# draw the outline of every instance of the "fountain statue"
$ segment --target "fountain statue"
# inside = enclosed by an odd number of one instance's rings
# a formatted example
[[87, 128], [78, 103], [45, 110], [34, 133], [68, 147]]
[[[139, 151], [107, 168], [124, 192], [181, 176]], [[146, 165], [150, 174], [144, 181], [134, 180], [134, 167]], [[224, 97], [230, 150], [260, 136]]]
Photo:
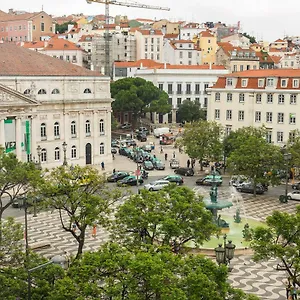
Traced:
[[240, 208], [238, 208], [237, 207], [236, 212], [234, 216], [234, 222], [237, 223], [241, 223], [242, 220], [240, 214]]

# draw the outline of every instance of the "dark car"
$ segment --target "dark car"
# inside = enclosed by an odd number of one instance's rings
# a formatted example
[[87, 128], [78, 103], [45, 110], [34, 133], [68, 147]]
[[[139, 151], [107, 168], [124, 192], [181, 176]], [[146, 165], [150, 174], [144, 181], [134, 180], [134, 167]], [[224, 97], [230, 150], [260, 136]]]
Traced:
[[119, 154], [125, 156], [129, 156], [130, 152], [130, 149], [126, 148], [127, 147], [123, 147], [119, 149]]
[[300, 182], [299, 182], [292, 184], [292, 189], [299, 190], [300, 190]]
[[157, 170], [165, 170], [165, 165], [162, 161], [158, 160], [154, 161], [154, 168]]
[[149, 134], [149, 130], [145, 127], [138, 127], [140, 128], [135, 131], [138, 133], [145, 133], [143, 134], [147, 135]]
[[137, 139], [142, 142], [143, 142], [147, 141], [147, 137], [145, 133], [141, 132], [137, 134]]
[[[237, 191], [245, 193], [249, 193], [254, 194], [254, 186], [251, 184], [242, 184], [236, 187]], [[263, 194], [265, 191], [264, 187], [261, 185], [257, 185], [256, 188], [256, 194]]]
[[110, 182], [116, 182], [123, 179], [124, 178], [130, 175], [129, 174], [128, 172], [118, 171], [107, 177], [107, 181]]
[[162, 180], [166, 180], [170, 182], [175, 183], [178, 185], [182, 185], [184, 181], [182, 177], [178, 175], [168, 175], [163, 178], [162, 179]]
[[137, 144], [135, 140], [131, 139], [126, 139], [126, 145], [129, 146], [134, 146], [134, 148]]
[[[119, 180], [117, 184], [118, 186], [127, 185], [133, 186], [137, 185], [137, 177], [133, 175], [131, 175], [126, 177], [121, 180]], [[139, 178], [138, 180], [139, 184], [142, 184], [144, 182], [142, 178]]]
[[196, 183], [197, 185], [201, 185], [210, 186], [215, 182], [217, 186], [221, 185], [222, 183], [222, 177], [217, 175], [218, 176], [209, 175], [202, 178], [197, 179]]
[[173, 171], [177, 174], [178, 174], [186, 176], [193, 176], [194, 174], [194, 170], [191, 168], [183, 167], [181, 167], [176, 169]]
[[119, 128], [122, 129], [129, 129], [133, 126], [129, 123], [124, 123], [122, 124], [121, 124]]
[[143, 166], [144, 169], [147, 170], [153, 170], [154, 168], [154, 167], [151, 161], [144, 161]]

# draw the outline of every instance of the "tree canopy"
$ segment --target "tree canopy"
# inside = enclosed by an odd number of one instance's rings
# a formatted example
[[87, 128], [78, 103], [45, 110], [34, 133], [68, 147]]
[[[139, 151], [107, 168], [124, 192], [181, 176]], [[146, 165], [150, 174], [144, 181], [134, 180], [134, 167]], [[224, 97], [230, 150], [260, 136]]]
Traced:
[[55, 32], [58, 33], [66, 33], [68, 30], [68, 25], [74, 25], [77, 23], [73, 22], [69, 21], [71, 22], [66, 22], [62, 24], [55, 24]]
[[256, 38], [253, 36], [252, 36], [245, 32], [246, 33], [242, 33], [244, 34], [242, 35], [246, 37], [249, 38], [251, 44], [256, 43]]
[[204, 110], [202, 110], [200, 104], [193, 101], [185, 100], [183, 103], [178, 106], [177, 114], [179, 122], [192, 122], [201, 120], [205, 120], [206, 118]]

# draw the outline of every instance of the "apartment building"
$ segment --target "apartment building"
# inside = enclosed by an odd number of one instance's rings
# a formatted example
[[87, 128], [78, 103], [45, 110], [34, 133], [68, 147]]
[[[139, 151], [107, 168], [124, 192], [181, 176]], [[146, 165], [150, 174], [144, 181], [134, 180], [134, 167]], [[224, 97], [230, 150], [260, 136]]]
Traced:
[[209, 91], [210, 95], [208, 105], [207, 116], [208, 120], [213, 120], [219, 123], [224, 127], [227, 134], [231, 131], [246, 126], [252, 126], [259, 127], [263, 125], [268, 129], [267, 138], [268, 141], [279, 145], [284, 145], [289, 138], [293, 138], [293, 130], [300, 130], [300, 101], [299, 97], [300, 87], [300, 70], [290, 69], [271, 69], [267, 70], [253, 70], [228, 74], [224, 76], [220, 76], [215, 85]]
[[217, 39], [217, 38], [213, 33], [208, 30], [205, 30], [200, 33], [198, 38], [197, 39], [197, 45], [199, 49], [200, 51], [201, 49], [201, 54], [200, 60], [202, 64], [215, 64], [216, 62], [216, 52], [218, 48]]

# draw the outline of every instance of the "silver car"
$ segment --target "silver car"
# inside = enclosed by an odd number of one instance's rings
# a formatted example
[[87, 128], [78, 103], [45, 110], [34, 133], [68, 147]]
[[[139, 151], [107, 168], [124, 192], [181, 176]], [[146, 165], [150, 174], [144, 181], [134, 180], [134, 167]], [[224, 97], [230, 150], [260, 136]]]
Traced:
[[162, 189], [170, 184], [171, 183], [167, 180], [158, 180], [156, 181], [155, 181], [151, 183], [144, 185], [144, 188], [150, 191], [157, 191]]

